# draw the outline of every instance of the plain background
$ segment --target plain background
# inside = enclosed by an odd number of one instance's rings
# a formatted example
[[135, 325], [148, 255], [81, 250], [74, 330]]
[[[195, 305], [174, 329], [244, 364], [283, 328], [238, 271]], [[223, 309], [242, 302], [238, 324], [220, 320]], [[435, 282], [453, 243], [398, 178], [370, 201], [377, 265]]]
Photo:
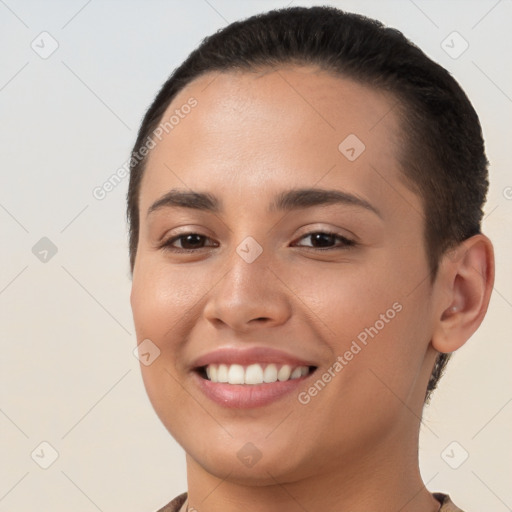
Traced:
[[[144, 112], [169, 74], [205, 36], [231, 22], [268, 9], [293, 5], [312, 5], [318, 2], [208, 0], [170, 1], [28, 1], [0, 0], [0, 130], [1, 179], [0, 196], [1, 253], [0, 270], [1, 393], [0, 398], [0, 511], [154, 511], [186, 489], [184, 454], [157, 418], [144, 391], [138, 361], [132, 352], [136, 345], [129, 301], [130, 284], [125, 215], [126, 178], [101, 201], [91, 194], [126, 162]], [[495, 243], [497, 268], [495, 288], [487, 315], [479, 331], [455, 354], [425, 414], [420, 441], [421, 471], [428, 490], [447, 492], [465, 512], [484, 510], [503, 512], [512, 509], [512, 458], [511, 441], [512, 399], [510, 323], [512, 312], [512, 199], [511, 146], [512, 80], [510, 63], [512, 4], [511, 0], [451, 1], [339, 1], [326, 3], [374, 17], [397, 28], [453, 74], [466, 91], [481, 119], [489, 157], [491, 185], [482, 229]], [[52, 448], [41, 443], [49, 443], [59, 456], [46, 470], [40, 467], [52, 461]], [[47, 59], [39, 55], [51, 49], [53, 39], [59, 46]]]

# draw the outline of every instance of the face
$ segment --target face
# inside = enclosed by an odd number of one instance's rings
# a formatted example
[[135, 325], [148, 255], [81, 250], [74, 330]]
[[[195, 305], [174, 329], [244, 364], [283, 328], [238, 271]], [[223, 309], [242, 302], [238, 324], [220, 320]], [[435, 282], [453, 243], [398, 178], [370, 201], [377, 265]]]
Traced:
[[259, 485], [276, 478], [284, 482], [334, 471], [343, 459], [351, 467], [400, 449], [416, 436], [425, 390], [435, 354], [430, 345], [433, 322], [431, 287], [423, 237], [424, 220], [420, 198], [403, 185], [397, 158], [404, 142], [393, 107], [397, 99], [311, 67], [286, 67], [258, 72], [207, 74], [188, 85], [172, 102], [162, 120], [168, 120], [178, 109], [179, 119], [151, 152], [140, 190], [140, 234], [134, 269], [131, 301], [138, 342], [146, 341], [158, 357], [141, 367], [145, 387], [158, 416], [198, 468], [220, 477]]

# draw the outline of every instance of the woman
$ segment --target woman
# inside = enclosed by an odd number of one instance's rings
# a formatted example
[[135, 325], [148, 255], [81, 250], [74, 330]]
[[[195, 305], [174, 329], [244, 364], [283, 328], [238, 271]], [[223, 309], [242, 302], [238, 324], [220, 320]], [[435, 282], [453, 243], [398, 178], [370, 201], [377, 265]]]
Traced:
[[479, 229], [488, 185], [487, 162], [477, 114], [455, 80], [398, 32], [367, 18], [326, 7], [275, 10], [232, 24], [203, 41], [165, 83], [144, 118], [132, 153], [128, 205], [133, 283], [131, 299], [146, 391], [162, 423], [186, 451], [188, 490], [159, 511], [390, 511], [412, 512], [459, 511], [447, 494], [427, 491], [418, 468], [418, 437], [421, 415], [451, 353], [464, 344], [481, 323], [488, 306], [494, 278], [493, 244]]

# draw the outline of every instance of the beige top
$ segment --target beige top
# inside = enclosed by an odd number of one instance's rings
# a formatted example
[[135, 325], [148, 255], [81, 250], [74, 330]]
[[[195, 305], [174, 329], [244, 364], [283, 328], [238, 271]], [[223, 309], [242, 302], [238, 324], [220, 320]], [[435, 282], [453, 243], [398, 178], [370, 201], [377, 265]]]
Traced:
[[[183, 493], [175, 498], [169, 503], [162, 508], [156, 512], [189, 512], [187, 509], [187, 493]], [[459, 508], [453, 503], [448, 495], [434, 491], [433, 495], [441, 504], [440, 512], [464, 512]], [[190, 512], [193, 512], [196, 510], [191, 507]]]

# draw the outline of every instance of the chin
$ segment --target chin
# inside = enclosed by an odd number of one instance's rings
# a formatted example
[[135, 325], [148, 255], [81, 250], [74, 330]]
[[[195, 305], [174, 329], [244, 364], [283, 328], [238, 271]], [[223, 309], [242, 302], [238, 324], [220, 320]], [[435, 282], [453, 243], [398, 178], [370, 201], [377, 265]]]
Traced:
[[242, 485], [255, 486], [275, 485], [276, 481], [283, 483], [298, 480], [305, 477], [311, 470], [309, 458], [305, 456], [303, 462], [297, 457], [296, 446], [271, 446], [268, 442], [260, 448], [255, 444], [237, 439], [232, 439], [224, 445], [217, 444], [215, 449], [198, 449], [196, 443], [189, 451], [186, 446], [182, 446], [195, 463], [210, 474], [220, 479]]

